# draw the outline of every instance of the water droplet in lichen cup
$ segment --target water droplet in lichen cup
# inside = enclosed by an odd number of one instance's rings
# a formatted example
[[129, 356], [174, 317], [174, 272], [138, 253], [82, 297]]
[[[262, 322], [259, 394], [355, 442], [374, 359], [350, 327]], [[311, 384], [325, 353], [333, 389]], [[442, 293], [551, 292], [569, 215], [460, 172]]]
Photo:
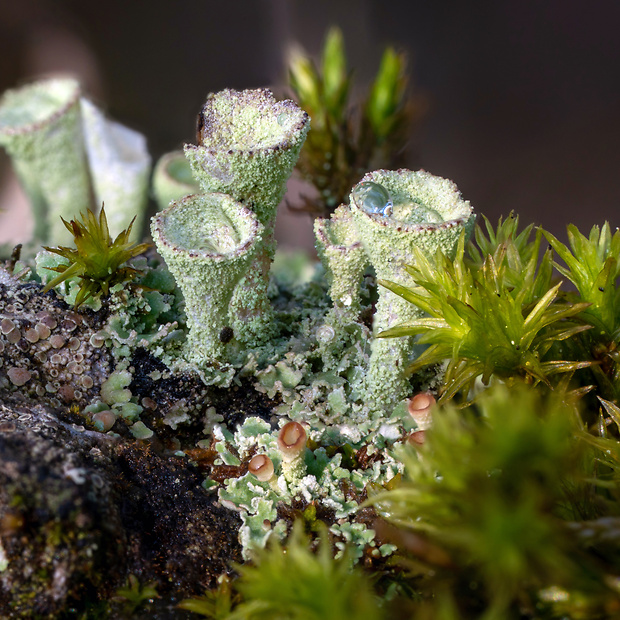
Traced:
[[393, 204], [389, 194], [385, 187], [377, 183], [367, 181], [358, 184], [353, 191], [353, 197], [360, 208], [368, 214], [376, 214], [389, 217], [392, 213]]
[[439, 224], [443, 222], [444, 218], [437, 210], [427, 206], [419, 201], [415, 199], [413, 200], [395, 201], [393, 208], [393, 218], [410, 225], [425, 224]]

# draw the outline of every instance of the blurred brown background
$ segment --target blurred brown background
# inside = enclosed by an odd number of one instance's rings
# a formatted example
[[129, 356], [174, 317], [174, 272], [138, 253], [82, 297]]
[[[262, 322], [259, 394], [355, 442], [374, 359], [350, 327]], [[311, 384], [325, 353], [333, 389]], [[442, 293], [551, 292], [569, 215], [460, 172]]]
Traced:
[[[429, 97], [430, 111], [412, 140], [411, 166], [453, 179], [477, 210], [493, 219], [512, 210], [565, 238], [564, 225], [571, 220], [584, 229], [608, 219], [615, 228], [620, 197], [620, 2], [565, 0], [477, 0], [469, 2], [406, 0], [240, 0], [219, 3], [213, 0], [108, 0], [101, 2], [75, 0], [0, 0], [0, 89], [11, 87], [29, 78], [58, 69], [79, 74], [88, 94], [104, 105], [112, 117], [147, 134], [154, 158], [193, 139], [196, 114], [208, 92], [226, 87], [243, 88], [284, 85], [284, 55], [290, 41], [299, 41], [309, 52], [318, 53], [328, 25], [339, 25], [344, 31], [350, 65], [356, 67], [357, 84], [361, 87], [375, 74], [383, 47], [390, 42], [410, 54], [412, 84]], [[28, 225], [17, 210], [20, 195], [9, 182], [6, 158], [0, 154], [0, 206], [10, 210], [0, 215], [0, 240], [14, 227], [19, 237]], [[290, 216], [279, 237], [294, 245], [298, 229], [308, 245], [308, 217]]]

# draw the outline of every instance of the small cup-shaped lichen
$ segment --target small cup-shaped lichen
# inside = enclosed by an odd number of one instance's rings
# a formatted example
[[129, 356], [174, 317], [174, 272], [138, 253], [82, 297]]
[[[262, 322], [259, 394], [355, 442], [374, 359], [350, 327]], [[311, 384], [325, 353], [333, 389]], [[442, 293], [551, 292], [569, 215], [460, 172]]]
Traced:
[[436, 404], [436, 399], [430, 392], [420, 392], [408, 400], [408, 411], [415, 422], [418, 430], [423, 431], [428, 430], [431, 426], [432, 422], [433, 410]]
[[189, 332], [185, 355], [189, 361], [200, 365], [223, 357], [228, 336], [221, 336], [230, 332], [229, 303], [235, 286], [253, 258], [263, 233], [263, 227], [250, 210], [227, 195], [215, 193], [188, 196], [176, 202], [153, 218], [151, 228], [154, 241], [184, 295]]
[[189, 162], [182, 151], [174, 151], [165, 154], [158, 160], [153, 173], [153, 190], [156, 201], [160, 210], [167, 208], [172, 201], [178, 200], [188, 195], [198, 193], [199, 189], [198, 183], [193, 177], [191, 168]]
[[[368, 257], [379, 279], [387, 280], [406, 286], [414, 284], [403, 266], [414, 262], [413, 248], [417, 247], [430, 256], [439, 249], [453, 258], [460, 234], [464, 229], [468, 235], [473, 228], [475, 217], [468, 201], [463, 200], [456, 186], [452, 181], [421, 171], [400, 170], [396, 171], [378, 170], [365, 175], [362, 180], [351, 192], [351, 209], [356, 229]], [[404, 371], [414, 351], [411, 338], [404, 337], [391, 339], [374, 339], [367, 380], [368, 399], [387, 406], [407, 395], [408, 386]], [[417, 307], [381, 286], [372, 329], [376, 334], [397, 324], [405, 323], [420, 317], [422, 313]]]
[[354, 320], [358, 318], [360, 309], [359, 292], [361, 279], [368, 261], [366, 254], [353, 226], [351, 211], [343, 205], [335, 210], [330, 219], [316, 218], [314, 226], [317, 252], [325, 269], [330, 289], [330, 293], [335, 309], [343, 318]]
[[39, 241], [63, 244], [71, 241], [71, 237], [62, 222], [60, 215], [68, 220], [91, 207], [91, 186], [87, 158], [84, 145], [80, 104], [80, 90], [78, 82], [71, 79], [48, 79], [6, 92], [0, 100], [0, 143], [10, 155], [16, 172], [29, 198], [35, 224], [34, 238]]
[[233, 326], [239, 339], [249, 346], [258, 345], [268, 337], [273, 323], [272, 309], [267, 296], [268, 274], [275, 252], [273, 233], [277, 208], [286, 190], [286, 183], [297, 161], [309, 127], [309, 116], [291, 100], [276, 101], [271, 91], [264, 89], [238, 91], [227, 89], [209, 96], [199, 117], [198, 130], [198, 145], [185, 144], [185, 153], [203, 191], [226, 193], [249, 207], [265, 228], [264, 239], [248, 272], [238, 287], [231, 302], [239, 319]]
[[277, 443], [282, 459], [282, 472], [287, 482], [294, 482], [300, 480], [306, 472], [304, 457], [306, 450], [307, 433], [303, 426], [298, 422], [292, 421], [283, 425], [279, 433]]

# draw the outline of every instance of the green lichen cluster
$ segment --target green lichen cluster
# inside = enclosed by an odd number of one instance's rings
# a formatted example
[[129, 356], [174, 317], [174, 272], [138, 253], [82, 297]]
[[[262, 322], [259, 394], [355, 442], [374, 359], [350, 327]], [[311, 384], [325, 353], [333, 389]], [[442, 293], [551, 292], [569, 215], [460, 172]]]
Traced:
[[[620, 352], [620, 234], [605, 223], [585, 236], [570, 226], [568, 247], [544, 230], [520, 229], [516, 216], [474, 228], [474, 213], [452, 182], [422, 171], [374, 170], [350, 187], [350, 199], [314, 225], [321, 263], [303, 268], [275, 259], [274, 217], [308, 130], [308, 115], [291, 101], [278, 102], [268, 90], [226, 91], [210, 95], [200, 116], [198, 144], [161, 163], [158, 194], [163, 208], [153, 219], [152, 232], [159, 255], [131, 242], [128, 229], [112, 241], [103, 212], [64, 224], [76, 237], [76, 250], [62, 247], [39, 257], [35, 279], [52, 270], [61, 274], [48, 283], [43, 300], [62, 305], [48, 290], [67, 279], [63, 298], [89, 315], [88, 348], [107, 352], [85, 406], [70, 405], [75, 392], [62, 385], [72, 419], [120, 441], [145, 442], [199, 475], [198, 491], [239, 515], [238, 536], [246, 562], [234, 583], [224, 576], [217, 591], [182, 602], [181, 607], [208, 617], [377, 618], [497, 619], [606, 618], [618, 615], [620, 530]], [[11, 360], [0, 384], [15, 392], [48, 370], [42, 334], [63, 348], [65, 340], [45, 313], [36, 314], [40, 329], [24, 327], [14, 305], [0, 321], [0, 360]], [[320, 79], [300, 60], [295, 80], [310, 79], [320, 97], [317, 138], [330, 125], [320, 106], [333, 105], [343, 119], [348, 85], [340, 39], [331, 34]], [[395, 62], [389, 55], [365, 110], [377, 133], [402, 103]], [[133, 579], [120, 594], [137, 607], [157, 592]], [[19, 359], [23, 330], [38, 347], [36, 361]], [[7, 551], [0, 545], [0, 576], [10, 568]], [[419, 412], [412, 397], [421, 391], [430, 409]], [[0, 284], [16, 289], [13, 276], [0, 269]], [[382, 113], [379, 107], [382, 88], [393, 94]], [[301, 445], [283, 441], [291, 424]], [[76, 313], [61, 329], [76, 330]], [[574, 290], [563, 289], [557, 275], [572, 282]], [[54, 373], [63, 358], [51, 352]], [[360, 566], [375, 573], [370, 584]], [[25, 102], [23, 112], [38, 118]]]
[[257, 418], [249, 418], [232, 434], [219, 424], [214, 428], [213, 435], [218, 456], [214, 465], [238, 465], [249, 460], [250, 454], [262, 454], [270, 458], [274, 466], [274, 475], [271, 481], [260, 481], [250, 471], [237, 478], [231, 478], [217, 491], [221, 502], [240, 511], [243, 524], [239, 533], [246, 559], [251, 559], [255, 551], [264, 547], [267, 540], [273, 537], [282, 540], [287, 532], [287, 519], [281, 515], [281, 504], [293, 506], [301, 513], [310, 506], [320, 506], [341, 555], [347, 543], [353, 545], [352, 557], [357, 561], [366, 552], [381, 557], [394, 551], [390, 545], [377, 545], [374, 533], [365, 522], [358, 520], [358, 513], [368, 485], [383, 486], [402, 471], [398, 462], [385, 451], [386, 446], [393, 443], [378, 433], [366, 446], [365, 452], [369, 458], [375, 455], [371, 467], [360, 468], [348, 457], [355, 449], [351, 443], [345, 450], [325, 441], [324, 434], [317, 430], [311, 430], [309, 442], [315, 449], [305, 449], [294, 471], [289, 470], [278, 445], [278, 429], [273, 430], [270, 424]]

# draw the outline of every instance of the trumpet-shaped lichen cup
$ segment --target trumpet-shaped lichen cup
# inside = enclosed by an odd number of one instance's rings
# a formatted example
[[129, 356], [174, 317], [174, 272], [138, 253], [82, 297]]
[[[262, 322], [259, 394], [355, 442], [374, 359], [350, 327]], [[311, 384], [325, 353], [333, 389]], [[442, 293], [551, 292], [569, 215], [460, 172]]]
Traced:
[[114, 121], [109, 120], [92, 102], [83, 98], [81, 102], [85, 141], [95, 197], [98, 205], [105, 204], [107, 217], [110, 228], [114, 235], [128, 228], [133, 220], [132, 240], [137, 242], [141, 237], [148, 197], [149, 181], [152, 159], [148, 152], [146, 139], [142, 134]]
[[6, 92], [0, 100], [0, 143], [10, 155], [17, 175], [29, 198], [34, 221], [34, 239], [41, 242], [69, 243], [72, 238], [59, 217], [69, 220], [78, 213], [92, 207], [92, 196], [88, 162], [84, 142], [80, 103], [80, 86], [74, 79], [48, 79]]
[[[418, 248], [426, 254], [433, 254], [439, 249], [453, 258], [461, 232], [470, 235], [476, 218], [468, 201], [463, 200], [456, 186], [452, 181], [421, 171], [400, 170], [396, 171], [378, 170], [367, 174], [352, 190], [350, 203], [354, 224], [365, 251], [379, 279], [388, 280], [406, 286], [415, 285], [403, 266], [415, 263], [413, 248]], [[405, 370], [415, 352], [412, 338], [404, 337], [389, 339], [374, 338], [366, 381], [368, 400], [376, 402], [376, 408], [390, 405], [408, 395], [409, 387]], [[417, 307], [381, 286], [373, 323], [374, 334], [420, 317], [423, 313]]]
[[251, 262], [262, 239], [263, 227], [250, 210], [227, 195], [219, 193], [211, 193], [188, 196], [172, 204], [152, 219], [151, 230], [156, 245], [184, 295], [189, 333], [186, 345], [186, 358], [200, 367], [217, 360], [224, 361], [226, 344], [232, 338], [229, 304], [235, 286]]
[[268, 89], [238, 91], [227, 89], [209, 96], [199, 117], [198, 130], [198, 145], [185, 144], [185, 154], [203, 191], [226, 193], [251, 209], [265, 228], [264, 239], [253, 264], [237, 289], [231, 302], [238, 318], [234, 326], [239, 339], [249, 346], [257, 345], [266, 340], [270, 334], [273, 323], [273, 312], [267, 295], [268, 275], [275, 252], [275, 242], [273, 236], [277, 208], [286, 190], [286, 183], [296, 163], [309, 128], [309, 116], [291, 100], [277, 101]]
[[275, 222], [276, 209], [286, 190], [286, 183], [296, 163], [309, 127], [309, 116], [291, 100], [277, 101], [269, 89], [262, 89], [238, 91], [227, 89], [209, 96], [199, 116], [198, 137], [199, 145], [185, 144], [185, 152], [195, 176], [204, 191], [216, 191], [228, 194], [251, 208], [269, 233]]

